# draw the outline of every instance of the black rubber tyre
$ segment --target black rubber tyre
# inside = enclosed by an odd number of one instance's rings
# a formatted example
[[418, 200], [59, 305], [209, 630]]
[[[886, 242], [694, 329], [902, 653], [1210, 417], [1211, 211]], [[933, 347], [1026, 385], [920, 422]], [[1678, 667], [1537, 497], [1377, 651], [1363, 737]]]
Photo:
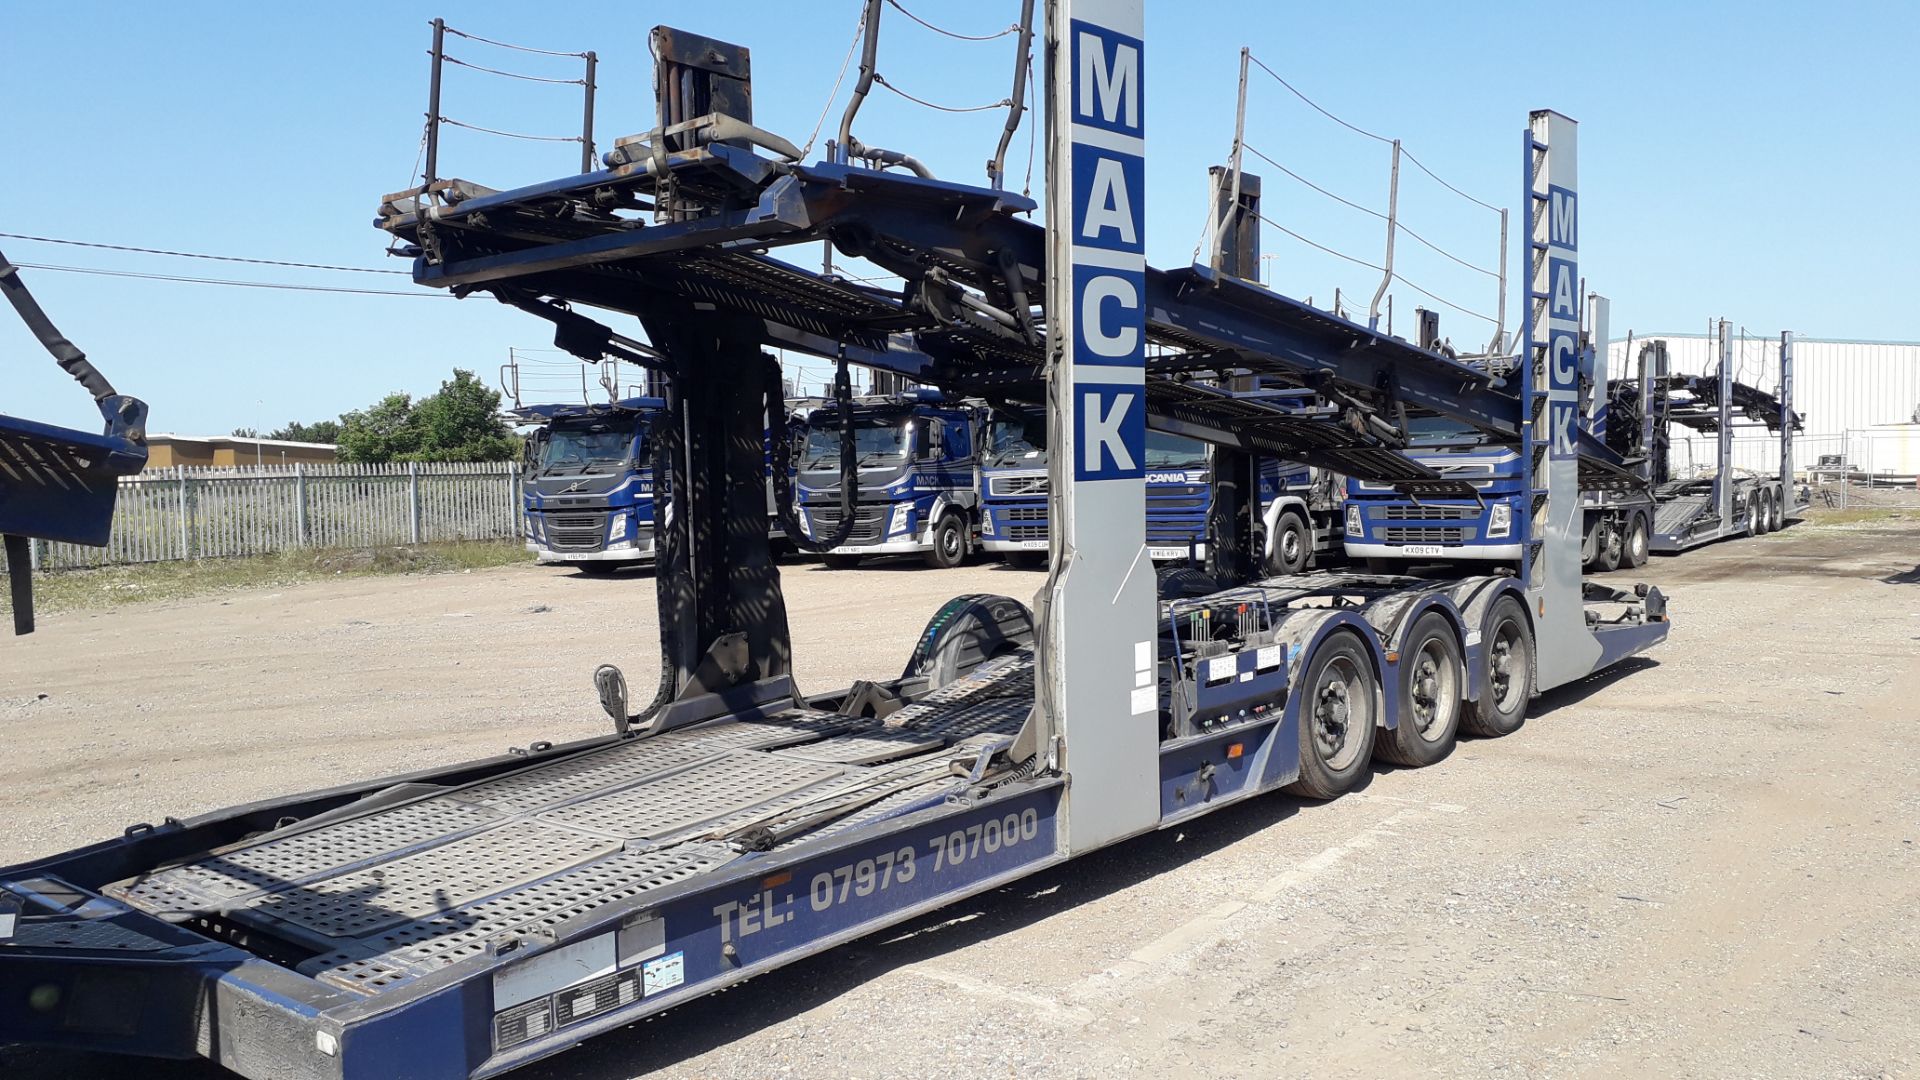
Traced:
[[862, 556], [855, 554], [827, 554], [823, 556], [826, 568], [833, 570], [846, 570], [856, 568], [862, 560]]
[[1603, 535], [1592, 564], [1592, 569], [1602, 573], [1614, 571], [1620, 567], [1624, 551], [1624, 539], [1619, 529], [1610, 524], [1603, 527]]
[[1600, 548], [1600, 538], [1605, 529], [1604, 521], [1596, 515], [1592, 520], [1586, 523], [1583, 529], [1580, 556], [1582, 568], [1590, 570], [1595, 568]]
[[936, 522], [931, 531], [931, 546], [924, 554], [925, 563], [931, 568], [946, 569], [957, 566], [965, 559], [967, 552], [966, 532], [963, 519], [959, 514], [950, 512], [945, 514]]
[[1189, 599], [1220, 591], [1224, 588], [1224, 584], [1202, 569], [1176, 564], [1156, 568], [1156, 592], [1159, 600]]
[[575, 563], [581, 573], [587, 576], [599, 577], [610, 576], [617, 572], [624, 564], [612, 562], [595, 561]]
[[1759, 535], [1763, 531], [1761, 527], [1762, 516], [1760, 503], [1761, 497], [1760, 493], [1756, 490], [1748, 497], [1746, 509], [1746, 535], [1751, 536]]
[[1504, 736], [1517, 730], [1524, 724], [1534, 687], [1534, 639], [1524, 606], [1512, 596], [1504, 596], [1490, 607], [1484, 623], [1481, 663], [1484, 682], [1481, 696], [1463, 712], [1460, 727], [1467, 734], [1486, 737]]
[[1646, 514], [1635, 513], [1631, 515], [1627, 533], [1624, 543], [1622, 565], [1635, 569], [1645, 566], [1650, 556], [1650, 528]]
[[1394, 729], [1380, 732], [1376, 737], [1375, 756], [1391, 764], [1421, 768], [1446, 758], [1456, 743], [1464, 696], [1464, 667], [1459, 644], [1449, 619], [1437, 612], [1428, 612], [1415, 622], [1404, 639], [1397, 668], [1398, 722]]
[[1305, 571], [1312, 557], [1313, 542], [1306, 524], [1298, 514], [1286, 511], [1280, 515], [1276, 523], [1270, 549], [1263, 558], [1263, 571], [1270, 576], [1291, 575]]
[[1005, 553], [1005, 561], [1009, 567], [1020, 569], [1035, 569], [1044, 568], [1047, 564], [1048, 554], [1043, 551], [1014, 551]]
[[1300, 722], [1300, 775], [1286, 790], [1294, 794], [1312, 799], [1332, 799], [1353, 788], [1368, 771], [1379, 715], [1379, 688], [1368, 652], [1359, 639], [1351, 633], [1339, 630], [1322, 641], [1308, 662], [1299, 700]]
[[1763, 532], [1772, 533], [1780, 528], [1782, 517], [1778, 501], [1772, 491], [1768, 491], [1763, 500]]

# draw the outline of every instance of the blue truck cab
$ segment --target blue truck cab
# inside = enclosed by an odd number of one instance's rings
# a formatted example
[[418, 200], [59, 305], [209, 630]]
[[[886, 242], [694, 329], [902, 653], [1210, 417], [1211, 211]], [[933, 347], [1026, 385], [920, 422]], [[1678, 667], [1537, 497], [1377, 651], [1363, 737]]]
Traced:
[[[866, 556], [919, 554], [934, 568], [957, 566], [971, 549], [978, 515], [976, 481], [981, 407], [932, 390], [916, 389], [855, 399], [851, 412], [858, 481], [852, 523], [839, 543], [823, 555], [828, 567], [849, 569]], [[839, 407], [830, 405], [807, 412], [800, 432], [795, 481], [796, 515], [808, 538], [820, 543], [842, 533], [841, 458], [842, 438]]]
[[1402, 561], [1441, 560], [1520, 561], [1528, 496], [1523, 465], [1518, 454], [1509, 446], [1487, 443], [1454, 422], [1438, 418], [1410, 419], [1408, 456], [1447, 477], [1467, 482], [1475, 489], [1475, 498], [1410, 498], [1388, 485], [1348, 479], [1344, 515], [1344, 548], [1349, 558], [1366, 560], [1372, 565]]
[[1006, 407], [990, 409], [985, 422], [979, 477], [979, 543], [983, 551], [1001, 554], [1010, 564], [1032, 566], [1045, 562], [1048, 545], [1049, 489], [1044, 410], [1036, 407]]
[[[981, 549], [1002, 554], [1012, 564], [1034, 565], [1044, 560], [1048, 545], [1049, 490], [1044, 410], [1032, 407], [991, 409], [985, 423], [979, 485], [979, 533]], [[1208, 512], [1211, 504], [1207, 448], [1202, 442], [1149, 429], [1146, 439], [1146, 537], [1150, 557], [1158, 562], [1204, 558]]]
[[527, 546], [541, 563], [577, 565], [586, 573], [608, 573], [620, 566], [648, 562], [654, 558], [654, 485], [651, 432], [666, 407], [660, 398], [636, 397], [600, 404], [527, 405], [509, 414], [519, 423], [539, 425], [527, 436], [521, 487]]
[[1209, 456], [1205, 442], [1149, 429], [1145, 441], [1146, 497], [1146, 541], [1150, 558], [1157, 562], [1205, 558], [1211, 495], [1209, 480]]

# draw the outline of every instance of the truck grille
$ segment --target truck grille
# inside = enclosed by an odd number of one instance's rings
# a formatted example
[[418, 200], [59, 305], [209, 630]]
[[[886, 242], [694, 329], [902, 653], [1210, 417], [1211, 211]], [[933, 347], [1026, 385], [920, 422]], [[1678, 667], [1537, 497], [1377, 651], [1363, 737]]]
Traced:
[[[879, 540], [883, 532], [888, 505], [855, 505], [853, 527], [843, 543], [870, 543]], [[815, 539], [830, 539], [836, 534], [842, 518], [838, 504], [806, 508]]]
[[552, 550], [571, 552], [596, 552], [604, 549], [607, 530], [607, 512], [603, 511], [554, 513], [547, 515], [547, 537]]
[[1475, 506], [1433, 505], [1421, 506], [1389, 505], [1381, 509], [1380, 519], [1390, 521], [1464, 520], [1477, 519], [1480, 515], [1480, 508]]
[[1147, 499], [1149, 504], [1157, 509], [1201, 508], [1207, 505], [1208, 487], [1204, 484], [1154, 484], [1147, 487]]
[[1011, 507], [998, 511], [1004, 520], [1016, 522], [1023, 522], [1043, 521], [1047, 520], [1047, 506], [1033, 506], [1031, 507]]
[[1048, 539], [1048, 529], [1046, 525], [1017, 525], [1007, 528], [1007, 539], [1014, 541], [1044, 541]]
[[1384, 530], [1384, 542], [1398, 544], [1459, 544], [1468, 538], [1469, 530], [1459, 527], [1389, 527]]
[[992, 477], [989, 481], [989, 492], [992, 497], [1013, 497], [1046, 495], [1049, 489], [1047, 476], [1028, 476], [1024, 477]]

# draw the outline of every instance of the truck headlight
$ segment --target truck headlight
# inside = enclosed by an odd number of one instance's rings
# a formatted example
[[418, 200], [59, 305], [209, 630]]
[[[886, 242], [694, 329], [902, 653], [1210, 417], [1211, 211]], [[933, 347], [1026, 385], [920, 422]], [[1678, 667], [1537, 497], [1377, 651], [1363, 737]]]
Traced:
[[1511, 530], [1512, 520], [1512, 507], [1506, 503], [1500, 503], [1492, 506], [1489, 514], [1487, 534], [1489, 538], [1508, 536]]
[[1346, 509], [1345, 530], [1347, 535], [1357, 537], [1364, 536], [1361, 508], [1356, 504], [1349, 504]]
[[912, 512], [911, 505], [903, 503], [895, 506], [892, 512], [888, 528], [888, 535], [905, 532], [908, 528]]

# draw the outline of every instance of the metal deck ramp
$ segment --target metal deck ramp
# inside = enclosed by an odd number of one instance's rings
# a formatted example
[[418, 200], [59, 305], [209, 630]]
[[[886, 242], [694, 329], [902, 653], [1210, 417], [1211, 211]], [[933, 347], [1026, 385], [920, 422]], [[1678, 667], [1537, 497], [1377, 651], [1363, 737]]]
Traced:
[[1033, 655], [1028, 651], [997, 658], [881, 720], [796, 708], [762, 719], [723, 720], [604, 745], [556, 761], [328, 823], [271, 834], [110, 887], [107, 892], [138, 909], [206, 929], [248, 934], [295, 969], [336, 987], [367, 994], [385, 992], [468, 958], [512, 947], [514, 941], [606, 906], [716, 870], [756, 850], [745, 838], [755, 827], [818, 820], [794, 840], [813, 838], [938, 801], [955, 782], [949, 748], [1017, 733], [1033, 702]]

